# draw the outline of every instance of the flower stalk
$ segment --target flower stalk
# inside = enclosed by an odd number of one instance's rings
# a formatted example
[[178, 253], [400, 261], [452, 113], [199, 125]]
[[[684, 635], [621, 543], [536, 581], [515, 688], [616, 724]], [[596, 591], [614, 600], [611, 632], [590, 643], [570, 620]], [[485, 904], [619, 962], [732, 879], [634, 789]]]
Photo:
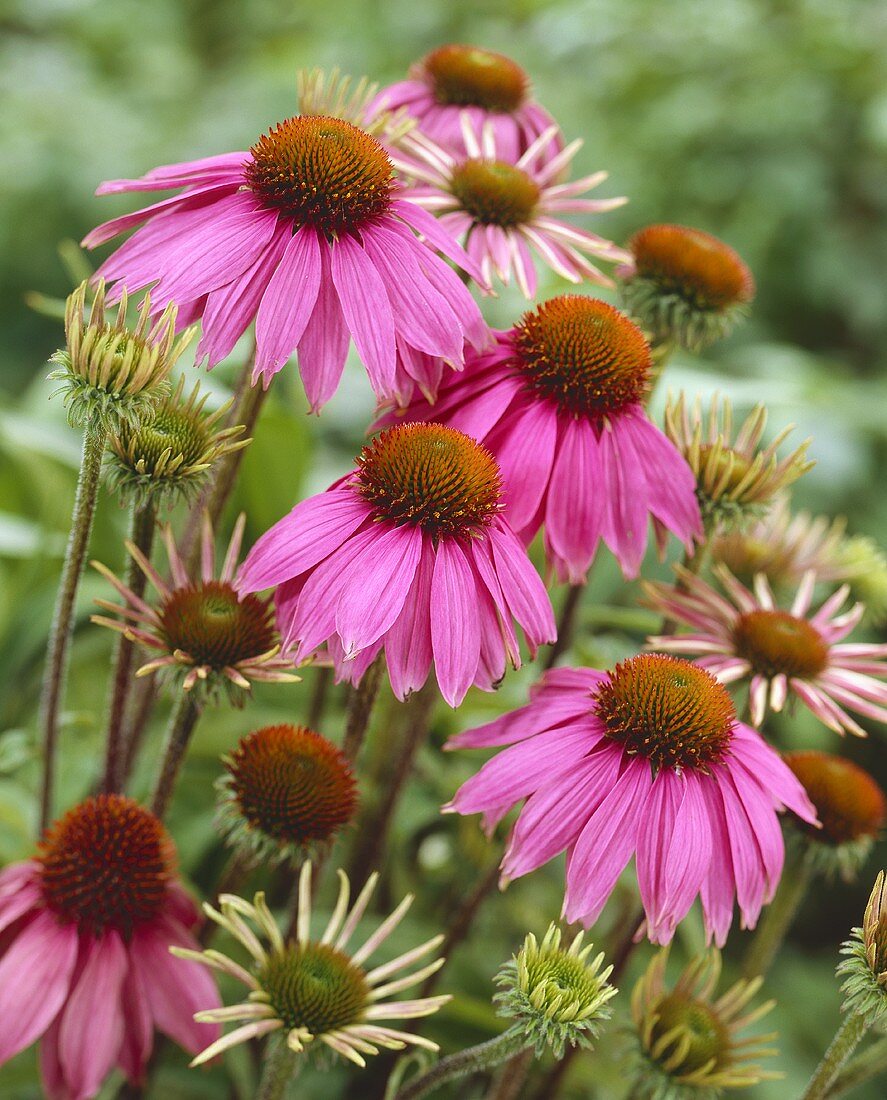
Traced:
[[398, 1091], [394, 1100], [416, 1100], [427, 1095], [444, 1082], [487, 1070], [499, 1065], [508, 1059], [526, 1049], [531, 1045], [520, 1026], [513, 1026], [495, 1038], [457, 1052], [442, 1059], [435, 1065]]
[[161, 766], [151, 800], [151, 810], [160, 820], [164, 817], [173, 793], [192, 734], [201, 712], [201, 706], [192, 693], [182, 692], [170, 720]]
[[64, 694], [75, 603], [93, 524], [102, 459], [108, 436], [107, 430], [97, 423], [87, 425], [84, 432], [81, 461], [76, 490], [70, 532], [66, 548], [49, 641], [41, 702], [40, 727], [42, 731], [44, 765], [41, 800], [40, 827], [41, 833], [52, 819], [52, 805], [54, 793], [59, 716]]
[[360, 751], [366, 736], [373, 709], [379, 690], [384, 670], [384, 656], [380, 653], [365, 672], [359, 684], [351, 689], [342, 750], [348, 762], [354, 763]]
[[808, 890], [812, 877], [811, 863], [805, 855], [786, 866], [773, 902], [765, 910], [742, 964], [743, 975], [748, 978], [767, 975], [799, 911]]
[[831, 1087], [843, 1067], [868, 1029], [869, 1023], [864, 1014], [850, 1014], [843, 1020], [800, 1100], [822, 1100], [832, 1094]]
[[262, 1075], [256, 1095], [256, 1100], [282, 1100], [285, 1094], [287, 1084], [299, 1073], [303, 1063], [289, 1048], [285, 1042], [271, 1040], [266, 1045]]

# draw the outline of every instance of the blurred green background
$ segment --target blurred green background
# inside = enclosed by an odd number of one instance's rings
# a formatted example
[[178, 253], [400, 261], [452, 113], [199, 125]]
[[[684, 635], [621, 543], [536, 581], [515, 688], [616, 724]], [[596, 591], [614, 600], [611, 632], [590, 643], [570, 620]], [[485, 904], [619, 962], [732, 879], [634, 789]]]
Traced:
[[[775, 429], [793, 420], [819, 463], [797, 488], [794, 500], [818, 510], [849, 515], [851, 531], [884, 539], [887, 517], [881, 474], [887, 449], [883, 267], [887, 249], [887, 7], [862, 0], [589, 0], [472, 4], [436, 0], [306, 5], [278, 0], [7, 0], [0, 10], [0, 236], [0, 730], [0, 859], [20, 859], [30, 852], [36, 811], [35, 711], [42, 657], [73, 491], [79, 445], [45, 379], [47, 358], [61, 340], [60, 323], [26, 306], [26, 291], [64, 298], [71, 284], [57, 245], [134, 206], [130, 197], [96, 199], [92, 193], [101, 179], [138, 175], [157, 164], [248, 147], [267, 126], [295, 111], [295, 73], [300, 67], [334, 66], [384, 82], [400, 79], [411, 61], [444, 41], [467, 41], [509, 53], [530, 71], [539, 97], [571, 137], [585, 138], [576, 173], [606, 168], [612, 175], [599, 194], [628, 194], [629, 205], [586, 225], [620, 242], [647, 221], [681, 221], [717, 233], [740, 251], [753, 269], [760, 290], [750, 321], [703, 360], [679, 357], [668, 369], [668, 388], [729, 393], [740, 408], [765, 400]], [[448, 904], [469, 890], [491, 855], [474, 822], [438, 818], [438, 807], [477, 766], [470, 754], [442, 757], [437, 747], [447, 733], [522, 702], [535, 672], [525, 668], [493, 698], [473, 693], [459, 715], [441, 714], [396, 828], [388, 870], [389, 892], [418, 889], [420, 901], [402, 941], [436, 929]], [[250, 541], [302, 496], [345, 471], [373, 410], [364, 374], [355, 364], [321, 420], [308, 419], [293, 369], [277, 377], [234, 504], [248, 509]], [[751, 1089], [747, 1095], [768, 1100], [797, 1095], [838, 1020], [839, 995], [832, 974], [837, 943], [860, 916], [876, 864], [873, 860], [859, 885], [818, 890], [769, 984], [787, 1081]], [[448, 1049], [488, 1037], [497, 1028], [489, 1004], [491, 975], [530, 929], [540, 933], [559, 909], [561, 869], [557, 865], [518, 883], [484, 910], [444, 983], [460, 996], [425, 1029]], [[311, 673], [302, 687], [258, 690], [247, 712], [214, 711], [204, 717], [171, 822], [185, 871], [206, 890], [224, 859], [211, 828], [212, 787], [220, 753], [249, 728], [304, 715]], [[110, 639], [87, 622], [92, 599], [104, 589], [94, 574], [84, 583], [68, 699], [61, 798], [66, 805], [87, 792], [96, 774]], [[597, 571], [574, 659], [607, 662], [636, 649], [649, 622], [608, 561]], [[221, 1069], [188, 1074], [181, 1056], [166, 1057], [157, 1097], [250, 1096], [252, 1066], [234, 1056], [231, 1092]], [[602, 1059], [576, 1063], [562, 1095], [609, 1098], [623, 1095], [615, 1038], [601, 1043]], [[125, 513], [105, 494], [101, 502], [92, 552], [114, 568], [121, 567]], [[21, 1099], [38, 1095], [33, 1050], [0, 1070], [0, 1094]], [[776, 729], [787, 742], [839, 749], [831, 736], [801, 716]], [[385, 769], [388, 715], [383, 709], [368, 756], [367, 800]], [[879, 741], [840, 746], [887, 781]], [[331, 1097], [341, 1076], [311, 1074], [301, 1077], [297, 1096]], [[488, 317], [507, 326], [522, 308], [513, 294], [487, 305]], [[242, 358], [237, 353], [206, 382], [222, 400]], [[339, 736], [339, 701], [324, 731]], [[605, 936], [617, 913], [608, 911], [594, 936]], [[562, 288], [554, 277], [543, 282], [542, 297]], [[857, 1091], [875, 1100], [883, 1086]], [[150, 781], [150, 757], [139, 782]]]

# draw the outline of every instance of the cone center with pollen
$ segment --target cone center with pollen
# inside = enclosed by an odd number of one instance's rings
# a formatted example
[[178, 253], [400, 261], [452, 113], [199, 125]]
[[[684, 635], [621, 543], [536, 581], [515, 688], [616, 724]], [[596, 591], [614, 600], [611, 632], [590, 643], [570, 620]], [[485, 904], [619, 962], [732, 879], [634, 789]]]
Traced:
[[299, 944], [290, 942], [282, 952], [271, 954], [258, 975], [259, 986], [269, 995], [271, 1004], [287, 1030], [305, 1028], [313, 1035], [325, 1034], [359, 1022], [370, 1002], [370, 991], [364, 971], [353, 964], [347, 956], [329, 945], [314, 943]]
[[411, 524], [422, 528], [434, 536], [458, 536], [468, 534], [479, 526], [487, 525], [500, 509], [502, 483], [498, 467], [490, 452], [462, 432], [442, 425], [417, 423], [397, 426], [382, 433], [366, 446], [357, 460], [358, 467], [357, 492], [384, 518], [398, 525]]
[[158, 818], [131, 799], [117, 795], [101, 795], [81, 802], [51, 827], [42, 843], [38, 859], [42, 867], [41, 881], [45, 903], [63, 923], [76, 923], [80, 929], [95, 936], [113, 930], [128, 938], [135, 928], [155, 918], [163, 907], [173, 866], [173, 846]]
[[521, 169], [503, 161], [478, 159], [468, 160], [456, 166], [451, 177], [450, 188], [463, 210], [481, 224], [508, 228], [530, 222], [540, 198], [540, 189], [533, 179]]
[[702, 231], [675, 225], [654, 225], [642, 230], [632, 238], [631, 247], [638, 275], [656, 283], [661, 292], [676, 294], [697, 309], [718, 311], [750, 301], [754, 294], [754, 282], [749, 269], [734, 250], [716, 238]]
[[554, 402], [565, 414], [597, 420], [618, 413], [627, 406], [641, 401], [647, 390], [652, 365], [649, 346], [640, 329], [621, 312], [600, 300], [578, 295], [562, 295], [524, 314], [515, 331], [516, 367], [532, 392]]
[[164, 602], [158, 613], [164, 641], [170, 652], [181, 651], [192, 663], [220, 670], [262, 655], [273, 649], [277, 642], [273, 611], [269, 603], [252, 595], [239, 596], [230, 584], [218, 581], [210, 581], [174, 590]]
[[784, 761], [802, 784], [816, 811], [821, 827], [817, 828], [797, 818], [792, 822], [815, 842], [835, 846], [846, 844], [868, 837], [874, 838], [881, 830], [887, 817], [887, 801], [883, 792], [873, 777], [853, 762], [841, 757], [817, 751], [812, 750], [786, 753]]
[[438, 48], [426, 56], [422, 66], [430, 81], [435, 99], [439, 104], [449, 106], [474, 106], [502, 113], [512, 113], [524, 103], [529, 84], [528, 78], [521, 67], [504, 55], [470, 46], [453, 44]]
[[647, 758], [654, 769], [691, 767], [702, 770], [721, 761], [729, 745], [736, 717], [733, 703], [726, 689], [707, 671], [682, 659], [658, 654], [643, 654], [619, 664], [595, 691], [593, 711], [603, 724], [609, 737], [623, 745], [627, 753]]
[[783, 611], [769, 610], [756, 610], [740, 616], [734, 628], [734, 644], [738, 653], [749, 662], [754, 673], [767, 677], [781, 675], [810, 679], [824, 670], [828, 662], [828, 647], [821, 635], [808, 621]]
[[303, 727], [282, 725], [257, 730], [244, 739], [226, 761], [237, 802], [244, 817], [251, 826], [280, 841], [298, 844], [325, 839], [351, 819], [356, 805], [355, 782], [346, 761], [338, 749], [318, 734]]
[[[704, 1003], [683, 997], [677, 993], [664, 997], [657, 1008], [658, 1019], [652, 1030], [652, 1047], [675, 1028], [680, 1029], [673, 1041], [667, 1044], [660, 1057], [660, 1062], [669, 1062], [669, 1074], [678, 1077], [695, 1073], [710, 1065], [710, 1073], [722, 1068], [729, 1058], [730, 1044], [728, 1030], [713, 1011]], [[685, 1055], [676, 1066], [670, 1063], [676, 1047], [683, 1042], [688, 1044]]]
[[250, 187], [264, 204], [292, 220], [294, 229], [308, 224], [330, 238], [358, 231], [389, 210], [393, 186], [393, 166], [381, 144], [362, 130], [343, 120], [324, 116], [297, 116], [280, 123], [260, 138], [251, 150], [251, 159], [246, 166], [246, 178]]

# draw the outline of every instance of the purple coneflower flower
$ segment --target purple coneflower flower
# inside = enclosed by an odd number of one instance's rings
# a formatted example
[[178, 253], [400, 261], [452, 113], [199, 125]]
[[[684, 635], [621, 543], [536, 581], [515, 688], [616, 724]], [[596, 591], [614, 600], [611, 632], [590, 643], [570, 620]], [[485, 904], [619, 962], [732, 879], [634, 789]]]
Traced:
[[449, 808], [462, 814], [483, 813], [490, 829], [518, 803], [524, 802], [507, 847], [501, 870], [508, 879], [524, 875], [567, 850], [564, 919], [590, 926], [597, 918], [633, 854], [650, 941], [667, 943], [699, 894], [709, 939], [724, 945], [737, 899], [744, 927], [754, 927], [763, 904], [772, 898], [782, 872], [784, 845], [776, 811], [786, 807], [808, 823], [816, 820], [815, 811], [798, 780], [755, 730], [738, 721], [729, 693], [705, 669], [675, 657], [651, 654], [630, 658], [608, 673], [584, 667], [548, 671], [527, 706], [450, 740], [449, 747], [508, 746], [459, 789]]
[[[411, 68], [409, 79], [384, 88], [369, 105], [368, 114], [405, 110], [417, 123], [420, 130], [445, 148], [458, 151], [463, 148], [462, 116], [466, 116], [477, 131], [489, 121], [503, 157], [515, 161], [554, 121], [548, 112], [530, 98], [530, 81], [524, 70], [511, 59], [499, 53], [469, 45], [449, 44], [433, 50]], [[551, 150], [556, 153], [560, 145], [553, 141]]]
[[465, 371], [444, 381], [435, 405], [415, 401], [406, 411], [408, 420], [431, 419], [450, 425], [479, 439], [497, 457], [505, 486], [505, 517], [519, 536], [528, 542], [544, 525], [546, 552], [560, 579], [582, 584], [601, 538], [617, 557], [627, 578], [637, 576], [646, 548], [650, 518], [661, 546], [669, 529], [689, 548], [702, 529], [693, 475], [686, 461], [646, 415], [643, 405], [651, 369], [650, 349], [640, 330], [622, 313], [602, 301], [581, 295], [562, 295], [526, 313], [511, 331], [497, 333], [493, 350], [468, 358]]
[[203, 320], [197, 356], [211, 367], [226, 357], [251, 322], [256, 321], [256, 353], [253, 380], [266, 386], [297, 348], [302, 378], [312, 410], [317, 410], [335, 393], [352, 337], [378, 396], [394, 396], [398, 349], [430, 354], [460, 366], [464, 341], [483, 347], [488, 332], [477, 306], [457, 275], [437, 254], [437, 249], [482, 282], [480, 271], [438, 222], [401, 192], [388, 153], [374, 137], [342, 118], [302, 115], [281, 122], [260, 138], [251, 149], [157, 168], [139, 179], [104, 182], [98, 194], [183, 188], [178, 195], [100, 225], [83, 240], [92, 248], [136, 226], [143, 226], [101, 265], [98, 275], [131, 291], [153, 284], [152, 303], [156, 310], [174, 300], [182, 306], [180, 321]]
[[41, 1037], [41, 1076], [50, 1100], [87, 1100], [96, 1095], [109, 1071], [117, 1065], [132, 1083], [143, 1081], [156, 1027], [193, 1054], [218, 1037], [219, 1024], [195, 1023], [192, 1014], [199, 1008], [221, 1005], [215, 983], [197, 963], [180, 964], [169, 956], [170, 945], [193, 950], [198, 946], [190, 930], [199, 921], [197, 910], [174, 875], [175, 853], [171, 839], [155, 816], [129, 798], [112, 794], [86, 799], [50, 827], [34, 860], [10, 865], [0, 875], [0, 929], [4, 930], [0, 960], [0, 1002], [4, 1022], [0, 1039], [0, 1064]]
[[554, 271], [574, 284], [587, 280], [609, 287], [613, 282], [587, 257], [591, 256], [618, 263], [630, 259], [630, 254], [601, 237], [563, 221], [562, 214], [603, 212], [624, 205], [626, 197], [595, 200], [578, 197], [608, 178], [604, 171], [567, 183], [562, 177], [582, 143], [580, 139], [551, 155], [551, 146], [558, 133], [556, 125], [545, 130], [515, 162], [497, 145], [494, 128], [489, 121], [477, 134], [467, 119], [463, 121], [465, 153], [449, 153], [419, 131], [405, 136], [393, 157], [403, 175], [418, 182], [407, 193], [411, 200], [437, 215], [442, 228], [461, 241], [489, 284], [494, 273], [507, 285], [513, 276], [526, 298], [536, 297], [537, 275], [531, 249]]
[[789, 611], [778, 608], [766, 576], [756, 575], [753, 592], [740, 583], [722, 564], [714, 570], [723, 587], [725, 597], [699, 578], [681, 570], [682, 590], [659, 584], [646, 586], [653, 605], [674, 621], [692, 627], [694, 634], [650, 638], [651, 647], [700, 657], [698, 662], [724, 683], [748, 681], [751, 723], [760, 725], [768, 710], [781, 711], [790, 693], [795, 696], [834, 732], [866, 736], [865, 730], [849, 715], [849, 710], [880, 722], [887, 722], [887, 644], [841, 642], [861, 620], [866, 608], [860, 603], [842, 611], [850, 589], [845, 585], [827, 599], [815, 613], [809, 615], [816, 579], [812, 570], [803, 577]]
[[434, 424], [404, 424], [383, 432], [363, 449], [354, 472], [326, 491], [300, 503], [261, 538], [247, 556], [237, 581], [242, 592], [253, 593], [276, 585], [277, 616], [285, 650], [293, 651], [297, 664], [327, 645], [339, 677], [355, 683], [383, 649], [393, 690], [400, 699], [425, 684], [433, 660], [438, 684], [446, 701], [457, 707], [472, 684], [489, 691], [503, 678], [508, 660], [517, 668], [521, 658], [512, 619], [523, 628], [531, 651], [554, 638], [555, 628], [548, 596], [524, 549], [501, 515], [501, 478], [490, 452], [460, 431]]

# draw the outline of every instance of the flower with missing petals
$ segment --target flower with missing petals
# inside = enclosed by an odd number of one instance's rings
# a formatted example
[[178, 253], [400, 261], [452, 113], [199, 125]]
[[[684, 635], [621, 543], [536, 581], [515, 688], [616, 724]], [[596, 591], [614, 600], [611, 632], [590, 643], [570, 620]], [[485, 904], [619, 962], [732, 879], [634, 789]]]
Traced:
[[804, 857], [816, 869], [830, 878], [837, 873], [846, 881], [852, 880], [867, 858], [887, 819], [887, 800], [881, 787], [869, 773], [851, 761], [842, 757], [817, 751], [798, 751], [785, 754], [783, 759], [802, 784], [816, 810], [821, 827], [813, 828], [807, 823], [795, 818], [795, 824], [804, 841]]
[[865, 911], [862, 927], [853, 929], [850, 939], [843, 944], [841, 951], [847, 958], [838, 965], [837, 974], [846, 977], [842, 989], [845, 997], [843, 1008], [845, 1012], [863, 1016], [868, 1025], [881, 1021], [887, 1012], [887, 881], [882, 870], [877, 877]]
[[829, 597], [814, 613], [810, 612], [816, 578], [811, 571], [804, 576], [789, 610], [780, 608], [764, 575], [757, 575], [753, 591], [743, 586], [722, 564], [713, 569], [724, 591], [723, 596], [703, 580], [678, 567], [679, 587], [656, 583], [644, 585], [650, 604], [670, 619], [690, 627], [692, 634], [648, 638], [650, 648], [699, 657], [698, 663], [726, 684], [747, 680], [752, 724], [759, 727], [768, 710], [780, 711], [791, 693], [834, 732], [867, 735], [847, 711], [852, 711], [879, 722], [887, 721], [887, 644], [841, 643], [862, 618], [864, 608], [860, 603], [842, 611], [849, 591], [846, 585]]
[[134, 429], [153, 419], [158, 405], [168, 392], [168, 376], [176, 361], [192, 338], [194, 332], [188, 331], [176, 340], [177, 307], [170, 301], [159, 317], [152, 321], [150, 297], [146, 295], [139, 308], [140, 316], [135, 328], [128, 327], [127, 314], [129, 299], [125, 289], [121, 290], [116, 317], [112, 320], [106, 317], [106, 288], [100, 280], [86, 320], [86, 280], [67, 299], [65, 317], [66, 347], [53, 355], [51, 361], [58, 367], [49, 376], [62, 384], [57, 392], [63, 393], [69, 420], [75, 427], [93, 422], [114, 433], [126, 427]]
[[656, 344], [671, 343], [695, 351], [701, 350], [728, 333], [747, 309], [755, 294], [755, 282], [747, 266], [733, 249], [708, 233], [680, 225], [660, 224], [648, 226], [636, 233], [629, 243], [631, 262], [622, 272], [621, 294], [626, 308]]
[[0, 874], [0, 1012], [0, 1064], [42, 1037], [39, 1068], [48, 1100], [90, 1100], [116, 1065], [133, 1084], [143, 1083], [156, 1027], [193, 1054], [218, 1036], [219, 1025], [193, 1022], [192, 1015], [198, 1007], [220, 1004], [215, 984], [200, 966], [176, 966], [167, 953], [170, 944], [193, 950], [198, 945], [192, 933], [199, 914], [175, 875], [175, 847], [159, 819], [131, 799], [114, 794], [90, 797], [73, 808], [48, 829], [33, 860], [8, 866]]
[[354, 471], [327, 491], [302, 502], [259, 539], [246, 558], [238, 579], [241, 592], [257, 592], [276, 585], [276, 605], [285, 653], [293, 650], [296, 663], [302, 663], [326, 643], [339, 677], [356, 684], [379, 653], [384, 651], [392, 689], [400, 699], [424, 685], [433, 665], [443, 697], [457, 707], [472, 684], [491, 691], [504, 676], [508, 662], [518, 668], [522, 658], [512, 621], [522, 626], [531, 652], [554, 637], [555, 625], [547, 592], [520, 542], [500, 514], [502, 486], [498, 465], [484, 447], [462, 432], [436, 424], [409, 423], [381, 432], [363, 449]]
[[247, 446], [251, 440], [238, 439], [244, 432], [243, 426], [220, 427], [219, 423], [231, 408], [231, 400], [210, 413], [203, 412], [207, 396], [200, 396], [197, 383], [187, 399], [183, 400], [185, 379], [183, 375], [174, 391], [160, 402], [152, 421], [134, 426], [124, 425], [109, 440], [110, 481], [123, 500], [140, 506], [150, 502], [156, 506], [171, 506], [180, 499], [192, 500], [204, 483], [213, 464], [223, 457]]
[[[406, 418], [438, 421], [476, 436], [497, 458], [503, 475], [505, 516], [518, 535], [528, 543], [543, 526], [546, 555], [560, 579], [582, 584], [601, 540], [615, 554], [626, 577], [636, 577], [646, 550], [651, 522], [661, 550], [670, 530], [690, 549], [702, 529], [692, 473], [680, 453], [648, 418], [644, 408], [651, 368], [650, 349], [640, 329], [622, 313], [601, 300], [577, 294], [560, 295], [525, 313], [513, 329], [496, 334], [497, 345], [486, 354], [468, 356], [464, 372], [444, 380], [436, 404], [415, 400], [406, 411]], [[389, 414], [382, 423], [393, 423], [396, 414]]]
[[[550, 129], [554, 119], [530, 97], [530, 81], [525, 71], [511, 59], [499, 53], [470, 45], [447, 44], [432, 51], [411, 68], [408, 80], [385, 87], [370, 104], [370, 113], [407, 111], [422, 132], [447, 150], [464, 151], [462, 121], [463, 115], [477, 132], [488, 123], [505, 160], [513, 162], [544, 132]], [[550, 143], [550, 156], [558, 153], [560, 145], [555, 141]]]
[[225, 358], [254, 319], [257, 345], [252, 383], [266, 386], [298, 348], [299, 368], [311, 408], [316, 411], [329, 400], [338, 385], [352, 338], [379, 398], [406, 397], [398, 381], [398, 355], [420, 366], [422, 354], [460, 366], [466, 341], [480, 348], [488, 341], [488, 330], [470, 293], [439, 252], [483, 282], [479, 269], [443, 227], [404, 193], [387, 151], [373, 135], [343, 118], [305, 114], [286, 119], [258, 138], [250, 150], [156, 168], [140, 179], [110, 181], [99, 187], [100, 194], [181, 189], [179, 194], [98, 226], [83, 241], [91, 249], [137, 226], [136, 232], [101, 265], [98, 274], [116, 285], [151, 286], [154, 308], [176, 300], [190, 319], [203, 322], [196, 358], [211, 367]]
[[136, 675], [147, 675], [159, 670], [170, 674], [184, 692], [199, 687], [211, 696], [225, 687], [233, 704], [242, 706], [252, 681], [294, 682], [301, 678], [294, 674], [292, 662], [279, 656], [280, 647], [273, 610], [269, 601], [237, 592], [233, 583], [246, 516], [241, 515], [235, 526], [220, 574], [216, 579], [212, 526], [204, 516], [200, 576], [192, 579], [176, 547], [170, 526], [162, 530], [171, 573], [170, 580], [164, 580], [138, 548], [127, 542], [128, 551], [158, 593], [159, 601], [154, 607], [125, 586], [105, 565], [92, 563], [113, 586], [124, 602], [123, 606], [103, 600], [95, 601], [105, 610], [121, 617], [113, 619], [103, 615], [92, 616], [92, 621], [116, 631], [149, 650], [160, 651], [160, 655], [142, 666]]
[[500, 1015], [515, 1021], [539, 1057], [547, 1046], [558, 1059], [563, 1056], [566, 1046], [590, 1047], [603, 1022], [610, 1018], [611, 1010], [607, 1003], [618, 992], [607, 980], [613, 968], [609, 965], [602, 970], [605, 955], [601, 953], [589, 961], [594, 944], [582, 945], [584, 933], [580, 931], [567, 948], [561, 946], [561, 930], [552, 922], [540, 945], [533, 933], [528, 934], [518, 954], [500, 969], [495, 980], [501, 991], [494, 998]]
[[261, 728], [242, 738], [235, 749], [222, 759], [227, 773], [219, 782], [219, 823], [230, 844], [255, 862], [303, 860], [310, 847], [325, 844], [353, 819], [357, 803], [356, 782], [349, 763], [338, 748], [319, 734], [304, 727], [285, 724]]
[[442, 957], [406, 975], [396, 976], [440, 945], [444, 936], [438, 935], [389, 962], [368, 969], [365, 964], [399, 924], [413, 900], [408, 895], [356, 951], [347, 948], [366, 909], [379, 876], [372, 874], [349, 912], [350, 885], [347, 876], [339, 870], [339, 897], [325, 930], [318, 939], [311, 936], [311, 863], [305, 863], [300, 874], [298, 910], [295, 938], [284, 939], [260, 892], [252, 904], [230, 893], [220, 896], [220, 912], [205, 904], [206, 914], [244, 947], [251, 957], [248, 969], [219, 952], [172, 949], [174, 954], [236, 977], [249, 991], [246, 1002], [197, 1013], [195, 1019], [222, 1023], [233, 1022], [239, 1026], [201, 1052], [192, 1062], [193, 1067], [240, 1043], [279, 1032], [292, 1052], [300, 1055], [316, 1041], [338, 1055], [364, 1068], [366, 1055], [376, 1055], [380, 1046], [397, 1051], [411, 1045], [435, 1051], [438, 1045], [418, 1035], [390, 1027], [389, 1021], [430, 1016], [451, 999], [448, 995], [402, 1001], [390, 1000], [390, 996], [419, 984], [443, 965]]
[[658, 654], [634, 656], [608, 672], [587, 668], [559, 668], [546, 673], [525, 707], [451, 739], [448, 747], [508, 746], [460, 788], [448, 809], [463, 814], [482, 813], [490, 830], [519, 802], [523, 804], [507, 844], [501, 870], [506, 880], [525, 875], [567, 850], [564, 919], [590, 927], [600, 914], [629, 860], [635, 855], [638, 884], [646, 916], [646, 933], [652, 942], [667, 943], [699, 894], [708, 937], [723, 946], [732, 922], [734, 899], [738, 899], [743, 927], [754, 927], [763, 904], [772, 898], [781, 874], [785, 850], [776, 812], [786, 807], [806, 821], [815, 823], [815, 811], [797, 779], [757, 732], [738, 720], [730, 695], [707, 671], [684, 660]]
[[772, 1000], [753, 1008], [750, 1004], [761, 986], [762, 978], [738, 982], [719, 996], [715, 995], [721, 971], [720, 953], [713, 950], [692, 959], [671, 989], [666, 984], [667, 949], [658, 953], [632, 992], [631, 1010], [636, 1044], [637, 1089], [631, 1095], [648, 1100], [698, 1100], [720, 1096], [723, 1091], [750, 1087], [762, 1081], [779, 1079], [783, 1074], [762, 1069], [757, 1060], [778, 1054], [771, 1046], [775, 1033], [741, 1039], [738, 1034], [771, 1011], [776, 1002]]
[[568, 183], [562, 176], [583, 142], [576, 140], [552, 158], [546, 151], [559, 134], [556, 125], [543, 132], [516, 161], [511, 161], [497, 144], [494, 129], [489, 121], [476, 133], [466, 119], [464, 125], [465, 154], [450, 154], [421, 132], [408, 134], [393, 159], [403, 175], [416, 183], [406, 192], [412, 201], [438, 216], [441, 226], [461, 242], [491, 285], [494, 272], [505, 285], [514, 278], [525, 297], [532, 299], [536, 296], [537, 274], [532, 252], [560, 276], [576, 284], [586, 280], [609, 287], [613, 283], [588, 257], [617, 262], [628, 258], [626, 253], [608, 240], [563, 221], [562, 214], [599, 213], [619, 207], [627, 201], [624, 197], [594, 200], [578, 197], [603, 182], [607, 175], [604, 171]]
[[713, 395], [707, 420], [699, 398], [690, 409], [682, 393], [676, 402], [669, 400], [665, 414], [665, 433], [687, 462], [696, 477], [696, 489], [704, 521], [710, 531], [737, 525], [763, 513], [778, 494], [791, 485], [815, 464], [805, 456], [810, 440], [805, 441], [783, 458], [778, 458], [778, 448], [793, 429], [792, 425], [785, 427], [767, 447], [761, 447], [761, 441], [767, 421], [767, 412], [763, 404], [755, 407], [732, 438], [732, 407], [728, 400]]

